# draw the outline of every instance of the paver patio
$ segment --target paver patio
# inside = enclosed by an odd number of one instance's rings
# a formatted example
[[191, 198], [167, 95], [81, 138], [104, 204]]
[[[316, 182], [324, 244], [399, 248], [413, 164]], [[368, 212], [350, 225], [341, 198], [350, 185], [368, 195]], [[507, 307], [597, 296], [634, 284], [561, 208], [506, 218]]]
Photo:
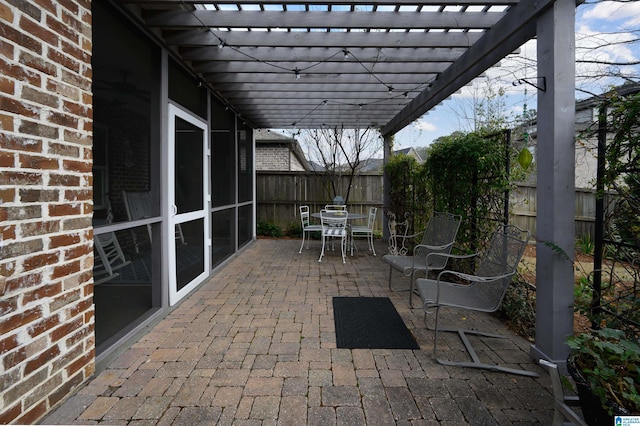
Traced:
[[[540, 372], [540, 379], [479, 370], [440, 366], [431, 359], [433, 333], [425, 328], [422, 310], [409, 308], [407, 292], [390, 292], [387, 287], [388, 265], [363, 250], [343, 264], [338, 251], [329, 253], [319, 264], [320, 242], [312, 241], [309, 249], [298, 255], [299, 240], [258, 240], [211, 278], [85, 386], [44, 419], [44, 424], [83, 424], [178, 425], [213, 424], [244, 425], [385, 425], [472, 424], [476, 425], [551, 424], [553, 399], [547, 374], [528, 358], [529, 342], [511, 333], [495, 316], [451, 310], [443, 310], [444, 323], [506, 334], [509, 339], [472, 340], [481, 358]], [[332, 308], [332, 296], [389, 297], [419, 343], [421, 350], [360, 350], [337, 349]], [[440, 346], [453, 359], [466, 359], [456, 335], [445, 333]], [[379, 242], [378, 253], [386, 253], [384, 243]], [[403, 279], [395, 271], [394, 280]]]

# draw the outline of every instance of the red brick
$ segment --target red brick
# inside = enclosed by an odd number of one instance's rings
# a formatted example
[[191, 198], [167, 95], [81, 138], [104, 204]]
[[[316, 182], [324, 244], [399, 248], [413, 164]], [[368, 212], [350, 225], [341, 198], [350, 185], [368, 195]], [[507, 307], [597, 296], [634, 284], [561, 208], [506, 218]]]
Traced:
[[23, 296], [23, 304], [26, 305], [34, 301], [38, 301], [47, 298], [54, 297], [61, 292], [61, 283], [53, 283], [51, 284], [47, 284], [33, 290], [25, 292]]
[[63, 162], [63, 169], [69, 171], [73, 172], [86, 173], [90, 173], [92, 170], [92, 162], [87, 161], [85, 162], [81, 161], [65, 160]]
[[77, 215], [81, 213], [81, 209], [79, 204], [72, 205], [66, 204], [58, 204], [54, 205], [48, 205], [49, 215], [54, 217], [61, 216], [66, 216]]
[[[14, 201], [16, 192], [14, 188], [0, 188], [0, 202], [6, 202], [10, 203]], [[6, 210], [0, 207], [0, 222], [6, 220], [6, 216], [3, 216], [3, 211], [5, 215], [6, 214]]]
[[0, 424], [8, 424], [13, 423], [18, 416], [22, 414], [21, 405], [23, 404], [19, 401], [9, 408], [0, 411]]
[[65, 129], [64, 136], [64, 141], [76, 144], [80, 144], [87, 147], [92, 147], [93, 142], [91, 137], [86, 133], [79, 132], [75, 131], [70, 131], [69, 129]]
[[[0, 73], [9, 76], [15, 80], [27, 82], [35, 86], [39, 86], [42, 78], [37, 74], [24, 67], [7, 62], [0, 58]], [[21, 56], [24, 56], [28, 60], [36, 57], [25, 52], [21, 52]], [[13, 51], [7, 53], [7, 57], [13, 57]], [[7, 43], [0, 42], [3, 48]], [[1, 50], [8, 50], [4, 48]]]
[[53, 32], [30, 19], [23, 16], [20, 20], [19, 27], [27, 33], [52, 46], [59, 46], [59, 39], [57, 35]]
[[71, 234], [67, 233], [62, 235], [51, 236], [49, 246], [51, 248], [56, 248], [73, 245], [81, 243], [81, 239], [79, 234], [75, 233]]
[[[77, 26], [69, 25], [74, 23], [74, 20], [70, 19], [68, 14], [65, 14], [67, 23], [63, 23], [56, 19], [51, 15], [47, 15], [46, 19], [46, 23], [47, 27], [54, 31], [63, 37], [77, 45], [79, 37], [78, 36], [78, 30]], [[62, 46], [64, 51], [68, 53], [67, 46], [68, 44], [63, 41]]]
[[[67, 307], [71, 305], [75, 306], [82, 297], [82, 293], [81, 289], [77, 288], [75, 290], [62, 293], [55, 296], [54, 300], [49, 303], [49, 311], [54, 312]], [[66, 312], [64, 317], [68, 318], [72, 317], [76, 315], [70, 315]]]
[[34, 358], [27, 361], [24, 367], [24, 374], [27, 375], [47, 364], [53, 359], [54, 359], [60, 355], [60, 351], [59, 346], [55, 345], [50, 347], [46, 350]]
[[[0, 227], [0, 239], [6, 242], [12, 240], [16, 239], [16, 225], [4, 225]], [[5, 276], [10, 275], [4, 273], [2, 265], [0, 265], [0, 273]], [[0, 209], [0, 218], [1, 220], [3, 210], [4, 209]]]
[[31, 152], [42, 152], [42, 141], [29, 138], [20, 137], [3, 133], [0, 133], [0, 147], [5, 149], [22, 151]]
[[51, 274], [51, 279], [55, 279], [68, 276], [78, 272], [81, 270], [80, 266], [80, 262], [71, 262], [60, 266], [56, 266]]
[[19, 31], [12, 27], [8, 25], [4, 22], [0, 21], [0, 37], [3, 37], [26, 49], [34, 52], [38, 54], [42, 54], [42, 46], [40, 42], [32, 37], [29, 36], [23, 32]]
[[5, 353], [14, 349], [18, 346], [18, 342], [16, 333], [11, 335], [3, 335], [1, 340], [0, 338], [0, 353]]
[[93, 252], [92, 244], [87, 243], [87, 244], [81, 246], [77, 246], [70, 249], [65, 250], [63, 254], [63, 261], [80, 258], [89, 254]]
[[[92, 114], [92, 106], [90, 105], [82, 104], [78, 102], [73, 102], [65, 101], [63, 104], [63, 110], [77, 116], [91, 118]], [[86, 138], [86, 135], [81, 135], [81, 136]]]
[[2, 365], [5, 372], [16, 366], [22, 362], [27, 359], [26, 349], [23, 347], [21, 347], [16, 350], [8, 353], [2, 358]]
[[13, 116], [8, 115], [0, 113], [0, 128], [1, 130], [10, 131], [14, 131], [14, 120]]
[[41, 318], [37, 323], [29, 327], [29, 336], [34, 337], [38, 336], [56, 327], [61, 324], [60, 316], [57, 314], [45, 318]]
[[47, 406], [46, 401], [43, 401], [32, 407], [28, 407], [28, 410], [22, 415], [15, 419], [20, 424], [35, 424], [36, 421], [45, 414], [47, 410]]
[[56, 253], [42, 253], [28, 258], [23, 261], [23, 270], [28, 271], [44, 267], [50, 265], [55, 265], [59, 260], [59, 255]]
[[4, 3], [0, 3], [0, 19], [1, 19], [7, 22], [13, 22], [13, 18], [14, 16], [12, 10], [8, 5]]
[[53, 170], [59, 169], [59, 163], [58, 159], [50, 158], [42, 156], [38, 156], [22, 154], [19, 158], [19, 161], [23, 169]]
[[39, 318], [42, 314], [42, 309], [39, 307], [33, 307], [35, 308], [28, 309], [23, 312], [18, 313], [7, 317], [6, 316], [0, 319], [0, 334], [3, 334], [20, 327], [33, 322]]
[[58, 3], [72, 13], [77, 14], [79, 10], [78, 6], [78, 2], [73, 1], [69, 0], [58, 0]]
[[82, 50], [79, 46], [78, 48], [77, 39], [75, 44], [72, 44], [64, 40], [63, 40], [61, 44], [62, 46], [62, 50], [67, 54], [72, 56], [78, 60], [82, 63], [89, 64], [91, 61], [91, 57], [90, 52]]
[[[28, 52], [20, 52], [20, 56], [19, 61], [26, 66], [51, 76], [55, 76], [57, 71], [56, 65], [46, 60], [40, 56], [31, 54]], [[29, 70], [24, 70], [23, 80], [29, 78], [29, 80], [35, 87], [40, 87], [40, 75], [29, 73]]]
[[[6, 277], [12, 276], [15, 272], [16, 264], [15, 262], [7, 262], [9, 263], [0, 264], [0, 275], [2, 275]], [[0, 233], [3, 229], [2, 226], [1, 228], [0, 226]], [[8, 239], [4, 237], [3, 238], [6, 242]], [[13, 238], [15, 238], [15, 232], [12, 237]], [[11, 228], [9, 227], [4, 227], [7, 228]]]
[[78, 118], [65, 114], [59, 112], [51, 111], [48, 115], [48, 121], [55, 124], [62, 126], [76, 129], [78, 126]]
[[12, 80], [4, 77], [0, 77], [0, 92], [2, 92], [6, 93], [10, 95], [14, 95], [15, 93], [15, 82]]
[[78, 315], [93, 308], [93, 299], [87, 298], [80, 301], [74, 305], [70, 306], [67, 312], [67, 317], [73, 317]]
[[[12, 312], [16, 311], [18, 304], [18, 296], [12, 297], [0, 299], [0, 316], [4, 316], [9, 314]], [[0, 346], [0, 353], [4, 352]]]
[[68, 321], [63, 324], [55, 329], [51, 334], [51, 338], [53, 342], [57, 342], [66, 336], [70, 334], [84, 326], [83, 317], [76, 317], [72, 321]]
[[60, 65], [74, 72], [75, 73], [79, 73], [80, 69], [80, 64], [78, 61], [62, 52], [52, 49], [48, 50], [47, 58]]
[[[34, 286], [39, 285], [42, 281], [42, 275], [41, 271], [36, 273], [25, 275], [21, 275], [15, 278], [11, 278], [7, 280], [6, 288], [8, 292], [14, 291], [26, 288], [30, 288]], [[31, 253], [32, 251], [27, 252]]]
[[13, 153], [7, 152], [0, 152], [0, 167], [13, 168], [15, 167], [15, 156]]
[[67, 375], [72, 375], [79, 371], [83, 368], [89, 365], [92, 365], [94, 361], [94, 356], [90, 352], [89, 354], [85, 354], [74, 362], [70, 364], [66, 371]]
[[32, 105], [26, 104], [15, 99], [9, 98], [5, 96], [0, 96], [0, 108], [4, 111], [13, 113], [22, 116], [33, 118], [37, 118], [40, 114], [40, 108]]
[[76, 176], [68, 175], [60, 174], [62, 175], [54, 174], [50, 174], [49, 178], [49, 182], [50, 186], [74, 186], [76, 187], [80, 185], [80, 177]]
[[57, 12], [56, 2], [52, 0], [35, 0], [35, 3], [38, 5], [43, 9], [55, 15]]
[[91, 91], [91, 78], [84, 78], [76, 73], [73, 73], [65, 69], [62, 69], [62, 81], [87, 91]]
[[[85, 326], [68, 337], [65, 341], [66, 347], [72, 347], [86, 339], [91, 336], [91, 331], [89, 327]], [[84, 314], [83, 317], [84, 319]]]
[[81, 201], [92, 200], [93, 191], [88, 189], [86, 190], [65, 190], [65, 200], [72, 201]]
[[31, 173], [18, 171], [0, 170], [0, 185], [10, 185], [14, 186], [31, 185], [42, 185], [42, 175], [39, 173]]

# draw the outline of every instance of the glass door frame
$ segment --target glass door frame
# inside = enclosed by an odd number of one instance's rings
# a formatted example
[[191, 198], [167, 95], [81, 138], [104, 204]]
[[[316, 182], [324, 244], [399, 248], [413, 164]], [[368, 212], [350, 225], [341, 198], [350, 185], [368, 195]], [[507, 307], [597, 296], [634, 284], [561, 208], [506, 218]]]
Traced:
[[[168, 186], [167, 190], [166, 217], [168, 217], [164, 230], [168, 247], [168, 262], [169, 305], [173, 306], [189, 293], [198, 285], [208, 278], [210, 273], [211, 242], [210, 235], [210, 218], [209, 173], [209, 127], [206, 121], [170, 102], [168, 108], [168, 148], [166, 166]], [[203, 202], [202, 209], [181, 214], [177, 214], [175, 194], [176, 121], [177, 117], [202, 130], [202, 147], [203, 151], [202, 178]], [[175, 235], [176, 225], [201, 218], [204, 224], [204, 236], [203, 253], [204, 267], [202, 272], [186, 285], [179, 290], [177, 288], [177, 259]]]

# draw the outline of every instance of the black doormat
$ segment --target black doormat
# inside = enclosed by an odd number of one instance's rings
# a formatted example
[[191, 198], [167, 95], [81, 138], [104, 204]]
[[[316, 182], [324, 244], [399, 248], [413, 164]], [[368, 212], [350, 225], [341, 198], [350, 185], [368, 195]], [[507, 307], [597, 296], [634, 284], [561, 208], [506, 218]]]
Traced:
[[337, 348], [356, 349], [360, 348], [369, 349], [419, 349], [419, 346], [411, 333], [407, 328], [389, 298], [383, 297], [333, 297], [333, 305]]

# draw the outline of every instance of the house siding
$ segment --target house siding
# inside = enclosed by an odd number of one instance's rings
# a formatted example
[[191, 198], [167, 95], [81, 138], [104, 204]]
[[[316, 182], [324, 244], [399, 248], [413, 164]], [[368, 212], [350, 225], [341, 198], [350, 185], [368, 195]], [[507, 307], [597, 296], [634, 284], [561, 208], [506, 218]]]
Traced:
[[0, 284], [5, 283], [0, 305], [0, 423], [33, 423], [93, 374], [95, 363], [93, 288], [92, 179], [91, 9], [88, 1], [60, 1], [0, 3], [0, 162], [0, 277]]

